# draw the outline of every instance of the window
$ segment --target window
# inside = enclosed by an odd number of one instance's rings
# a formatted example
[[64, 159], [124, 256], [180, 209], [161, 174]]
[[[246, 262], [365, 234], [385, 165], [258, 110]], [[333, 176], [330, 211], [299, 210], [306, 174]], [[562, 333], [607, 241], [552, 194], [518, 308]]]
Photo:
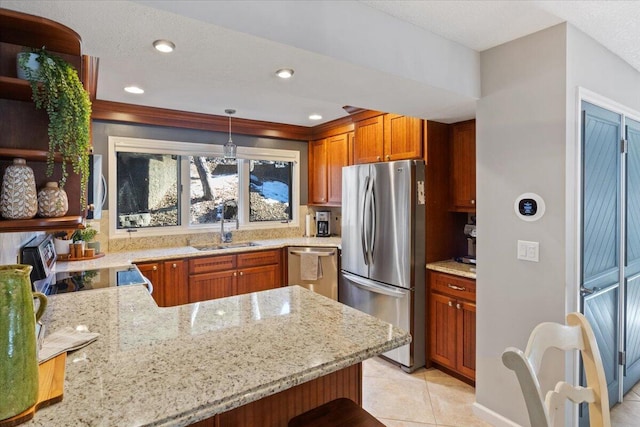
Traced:
[[238, 147], [238, 160], [229, 164], [222, 157], [222, 146], [216, 145], [111, 137], [109, 143], [110, 188], [118, 189], [110, 192], [110, 207], [111, 237], [122, 236], [133, 230], [144, 235], [156, 235], [170, 233], [191, 233], [209, 227], [218, 232], [223, 213], [225, 222], [236, 228], [271, 228], [298, 224], [297, 209], [299, 202], [299, 151]]

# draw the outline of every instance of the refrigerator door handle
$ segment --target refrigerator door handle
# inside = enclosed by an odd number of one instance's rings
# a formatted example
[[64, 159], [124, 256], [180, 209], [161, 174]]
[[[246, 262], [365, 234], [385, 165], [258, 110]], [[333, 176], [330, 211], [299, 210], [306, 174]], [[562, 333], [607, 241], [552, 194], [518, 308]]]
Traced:
[[362, 251], [363, 256], [365, 265], [369, 265], [368, 260], [367, 234], [365, 226], [366, 222], [366, 216], [367, 200], [369, 181], [370, 177], [368, 175], [365, 180], [364, 186], [365, 190], [362, 197], [362, 209], [361, 228], [360, 232]]
[[342, 273], [344, 278], [348, 280], [356, 286], [365, 290], [376, 293], [397, 298], [403, 298], [410, 291], [406, 290], [402, 291], [396, 290], [389, 286], [381, 285], [375, 283], [371, 281], [351, 274], [343, 271]]
[[375, 186], [375, 180], [371, 180], [370, 199], [370, 207], [371, 221], [370, 238], [369, 251], [370, 263], [373, 264], [374, 260], [375, 245], [377, 224], [376, 209]]

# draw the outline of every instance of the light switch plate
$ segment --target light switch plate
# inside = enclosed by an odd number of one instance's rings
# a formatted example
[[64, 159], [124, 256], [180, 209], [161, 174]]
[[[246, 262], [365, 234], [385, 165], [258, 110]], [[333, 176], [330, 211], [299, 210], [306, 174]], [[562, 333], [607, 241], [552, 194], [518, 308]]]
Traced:
[[517, 259], [535, 262], [539, 262], [539, 242], [527, 241], [517, 240]]

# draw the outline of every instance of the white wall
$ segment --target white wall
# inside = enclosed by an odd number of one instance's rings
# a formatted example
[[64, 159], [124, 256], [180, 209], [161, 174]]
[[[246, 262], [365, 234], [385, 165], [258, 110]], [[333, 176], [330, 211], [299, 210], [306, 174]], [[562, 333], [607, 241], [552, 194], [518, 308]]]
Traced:
[[[528, 418], [521, 392], [514, 373], [503, 366], [500, 353], [508, 346], [524, 348], [532, 328], [541, 321], [563, 321], [565, 310], [565, 122], [566, 66], [565, 25], [559, 25], [486, 51], [481, 54], [482, 97], [477, 105], [477, 220], [481, 226], [478, 239], [476, 396], [478, 404], [518, 423], [528, 426]], [[513, 206], [517, 196], [526, 192], [538, 193], [546, 201], [546, 213], [538, 222], [524, 222], [516, 217]], [[534, 263], [515, 259], [517, 239], [540, 242], [540, 262]], [[545, 362], [551, 375], [562, 375], [563, 358], [556, 356]]]
[[[482, 416], [492, 417], [495, 424], [508, 425], [509, 421], [529, 426], [525, 405], [515, 375], [502, 365], [500, 355], [506, 346], [525, 347], [529, 333], [537, 323], [544, 321], [564, 322], [564, 313], [578, 309], [579, 254], [578, 250], [579, 188], [579, 87], [611, 101], [623, 109], [640, 112], [640, 100], [637, 89], [640, 85], [640, 73], [588, 36], [569, 24], [562, 24], [481, 53], [482, 93], [477, 110], [477, 168], [478, 216], [482, 238], [478, 240], [477, 323], [477, 406]], [[516, 197], [523, 192], [536, 192], [546, 200], [547, 212], [539, 222], [529, 223], [518, 220], [514, 213], [513, 204]], [[533, 263], [516, 260], [516, 243], [517, 239], [540, 241], [540, 263]], [[574, 367], [570, 362], [566, 367], [559, 353], [545, 360], [545, 377], [573, 376]]]

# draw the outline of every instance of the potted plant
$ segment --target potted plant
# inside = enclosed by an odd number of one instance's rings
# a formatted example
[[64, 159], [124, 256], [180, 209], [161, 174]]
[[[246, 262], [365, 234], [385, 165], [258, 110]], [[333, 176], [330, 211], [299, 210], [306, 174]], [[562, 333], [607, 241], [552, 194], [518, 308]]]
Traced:
[[[48, 132], [49, 138], [49, 147], [47, 161], [47, 177], [53, 173], [54, 157], [56, 153], [60, 153], [62, 157], [62, 176], [58, 185], [63, 188], [68, 176], [67, 165], [71, 165], [73, 172], [78, 173], [81, 179], [81, 203], [84, 209], [86, 202], [86, 189], [89, 173], [89, 156], [91, 147], [90, 132], [91, 103], [74, 67], [66, 61], [59, 57], [43, 49], [30, 49], [18, 55], [18, 66], [24, 73], [32, 88], [32, 96], [37, 108], [46, 110], [49, 118]], [[28, 64], [32, 55], [36, 54], [37, 67], [33, 68]]]

